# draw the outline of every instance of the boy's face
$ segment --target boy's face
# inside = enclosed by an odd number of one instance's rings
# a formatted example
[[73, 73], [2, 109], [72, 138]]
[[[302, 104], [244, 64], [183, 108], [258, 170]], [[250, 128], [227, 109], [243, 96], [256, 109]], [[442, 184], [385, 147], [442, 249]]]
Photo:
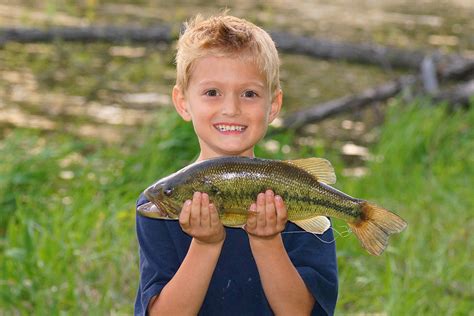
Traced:
[[282, 94], [280, 90], [276, 96], [272, 96], [264, 77], [253, 63], [237, 58], [208, 56], [196, 60], [185, 94], [176, 86], [173, 91], [173, 101], [178, 112], [186, 121], [192, 121], [198, 138], [201, 150], [199, 160], [222, 156], [236, 155], [243, 156], [253, 156], [254, 145], [264, 136], [268, 126], [280, 112], [282, 98]]

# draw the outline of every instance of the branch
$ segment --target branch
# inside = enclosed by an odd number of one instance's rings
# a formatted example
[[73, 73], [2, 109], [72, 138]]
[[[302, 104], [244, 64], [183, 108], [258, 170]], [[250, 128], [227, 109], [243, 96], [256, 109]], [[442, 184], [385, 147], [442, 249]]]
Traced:
[[366, 90], [359, 94], [347, 96], [310, 107], [293, 113], [284, 118], [281, 128], [286, 129], [291, 128], [298, 129], [307, 124], [320, 121], [337, 114], [344, 112], [352, 111], [364, 108], [372, 103], [383, 101], [398, 94], [405, 87], [412, 85], [416, 82], [416, 77], [412, 75], [408, 75], [387, 83]]

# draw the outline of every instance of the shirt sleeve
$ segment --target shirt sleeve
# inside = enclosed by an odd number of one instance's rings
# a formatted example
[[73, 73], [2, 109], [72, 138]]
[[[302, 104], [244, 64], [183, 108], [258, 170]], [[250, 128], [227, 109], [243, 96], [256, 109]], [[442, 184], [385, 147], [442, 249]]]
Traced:
[[[308, 288], [313, 295], [316, 302], [311, 315], [334, 315], [338, 292], [338, 280], [337, 263], [334, 237], [332, 229], [328, 229], [324, 234], [318, 235], [304, 232], [298, 227], [290, 222], [286, 231], [288, 234], [283, 233], [283, 238], [289, 257], [299, 273]], [[293, 231], [301, 231], [301, 233], [290, 233]]]
[[[135, 315], [147, 315], [147, 309], [150, 299], [154, 296], [159, 294], [163, 288], [171, 279], [179, 266], [177, 254], [168, 229], [164, 220], [160, 220], [144, 217], [137, 214], [136, 219], [136, 228], [139, 247], [139, 266], [140, 278], [135, 305]], [[137, 207], [148, 202], [142, 195], [137, 202]]]

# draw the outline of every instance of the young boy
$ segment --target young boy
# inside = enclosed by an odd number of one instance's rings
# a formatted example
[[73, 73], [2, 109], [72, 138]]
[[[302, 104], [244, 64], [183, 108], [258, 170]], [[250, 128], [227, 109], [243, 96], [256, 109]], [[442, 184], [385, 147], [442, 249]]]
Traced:
[[[335, 246], [331, 229], [317, 237], [302, 230], [287, 220], [286, 207], [281, 197], [269, 190], [259, 194], [255, 202], [249, 206], [249, 215], [245, 228], [224, 228], [218, 217], [218, 212], [206, 193], [196, 192], [191, 200], [185, 202], [177, 222], [137, 216], [137, 232], [140, 249], [140, 281], [135, 306], [136, 315], [282, 315], [332, 315], [336, 304], [338, 283]], [[264, 135], [268, 126], [278, 115], [283, 100], [279, 82], [279, 60], [275, 45], [267, 33], [250, 22], [227, 15], [219, 15], [205, 20], [198, 16], [188, 26], [178, 41], [177, 62], [177, 80], [172, 96], [176, 110], [183, 119], [192, 122], [200, 147], [198, 161], [221, 156], [241, 156], [254, 157], [254, 146]], [[142, 195], [136, 206], [148, 202]]]

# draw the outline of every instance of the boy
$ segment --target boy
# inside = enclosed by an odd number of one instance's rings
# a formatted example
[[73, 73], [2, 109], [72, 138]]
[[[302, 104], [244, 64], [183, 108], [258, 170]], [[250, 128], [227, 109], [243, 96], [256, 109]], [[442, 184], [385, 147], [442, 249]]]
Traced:
[[[328, 230], [318, 238], [308, 233], [296, 233], [302, 230], [286, 220], [287, 214], [284, 201], [269, 190], [259, 194], [255, 203], [249, 206], [249, 216], [244, 229], [224, 228], [219, 219], [217, 211], [206, 193], [195, 192], [192, 200], [185, 201], [178, 221], [158, 220], [137, 216], [137, 232], [140, 248], [140, 282], [135, 305], [135, 315], [168, 315], [333, 315], [337, 296], [337, 267], [332, 230]], [[178, 113], [184, 120], [192, 122], [201, 147], [197, 161], [222, 156], [254, 156], [254, 146], [264, 135], [268, 126], [278, 115], [282, 102], [282, 93], [279, 83], [279, 60], [275, 45], [267, 33], [250, 22], [222, 14], [205, 20], [198, 16], [189, 24], [179, 40], [177, 54], [177, 82], [172, 92], [173, 102]], [[142, 195], [137, 202], [137, 206], [147, 202]]]

